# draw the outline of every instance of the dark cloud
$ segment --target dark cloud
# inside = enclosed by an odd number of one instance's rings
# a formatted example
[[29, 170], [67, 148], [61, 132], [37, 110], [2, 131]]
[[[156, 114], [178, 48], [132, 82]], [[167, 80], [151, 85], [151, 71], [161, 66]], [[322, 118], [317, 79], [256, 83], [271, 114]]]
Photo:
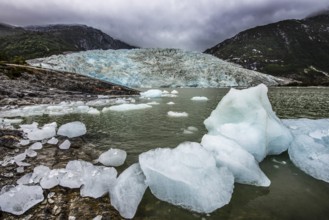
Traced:
[[327, 0], [243, 0], [201, 0], [197, 1], [185, 0], [97, 0], [90, 1], [79, 0], [0, 0], [0, 22], [23, 26], [28, 25], [40, 25], [60, 23], [69, 24], [85, 24], [102, 30], [113, 37], [141, 47], [168, 47], [202, 51], [232, 36], [245, 29], [285, 19], [302, 18], [314, 12], [328, 8], [329, 4]]

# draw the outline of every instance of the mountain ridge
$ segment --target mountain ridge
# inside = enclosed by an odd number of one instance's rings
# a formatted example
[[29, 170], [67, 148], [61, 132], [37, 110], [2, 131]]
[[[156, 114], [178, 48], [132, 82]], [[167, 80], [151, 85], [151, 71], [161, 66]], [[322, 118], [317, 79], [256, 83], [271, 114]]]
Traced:
[[299, 20], [295, 19], [285, 20], [265, 25], [255, 27], [241, 32], [233, 37], [222, 42], [203, 52], [210, 54], [227, 61], [236, 63], [245, 68], [255, 70], [275, 76], [286, 77], [301, 81], [301, 85], [329, 85], [329, 28], [329, 13], [322, 13]]

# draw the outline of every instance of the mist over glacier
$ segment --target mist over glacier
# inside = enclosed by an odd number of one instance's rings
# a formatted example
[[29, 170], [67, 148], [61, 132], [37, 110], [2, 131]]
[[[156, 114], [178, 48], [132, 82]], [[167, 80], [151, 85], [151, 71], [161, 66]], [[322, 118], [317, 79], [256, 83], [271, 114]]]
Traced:
[[73, 72], [126, 86], [138, 88], [175, 87], [193, 87], [210, 88], [240, 86], [254, 86], [262, 83], [268, 86], [273, 86], [285, 84], [285, 80], [250, 70], [244, 69], [237, 65], [224, 61], [213, 56], [197, 52], [185, 51], [177, 49], [134, 49], [132, 50], [94, 50], [63, 55], [55, 55], [50, 57], [31, 60], [27, 61], [32, 66], [40, 67], [64, 71]]

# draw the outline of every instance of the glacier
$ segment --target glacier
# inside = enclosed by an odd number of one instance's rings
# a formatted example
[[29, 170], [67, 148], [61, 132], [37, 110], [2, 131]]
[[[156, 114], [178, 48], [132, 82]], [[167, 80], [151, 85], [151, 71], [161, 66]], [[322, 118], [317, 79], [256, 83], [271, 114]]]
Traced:
[[63, 55], [54, 55], [49, 57], [30, 60], [26, 61], [29, 65], [62, 71], [72, 72], [107, 81], [121, 85], [137, 88], [183, 87], [213, 87], [252, 86], [262, 83], [271, 86], [286, 84], [287, 80], [245, 69], [235, 64], [230, 63], [217, 58], [211, 55], [198, 52], [186, 51], [178, 49], [134, 49], [130, 50], [93, 50]]

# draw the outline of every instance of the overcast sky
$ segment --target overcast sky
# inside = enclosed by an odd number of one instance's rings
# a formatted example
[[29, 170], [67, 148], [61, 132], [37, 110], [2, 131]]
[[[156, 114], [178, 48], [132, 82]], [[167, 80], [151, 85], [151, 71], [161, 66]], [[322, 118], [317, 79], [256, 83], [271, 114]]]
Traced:
[[313, 12], [328, 8], [329, 4], [328, 0], [0, 0], [0, 22], [21, 26], [29, 25], [60, 24], [85, 24], [99, 29], [113, 37], [124, 41], [130, 44], [142, 47], [164, 47], [203, 51], [208, 48], [213, 46], [222, 41], [235, 35], [239, 32], [252, 27], [290, 18], [303, 18]]

